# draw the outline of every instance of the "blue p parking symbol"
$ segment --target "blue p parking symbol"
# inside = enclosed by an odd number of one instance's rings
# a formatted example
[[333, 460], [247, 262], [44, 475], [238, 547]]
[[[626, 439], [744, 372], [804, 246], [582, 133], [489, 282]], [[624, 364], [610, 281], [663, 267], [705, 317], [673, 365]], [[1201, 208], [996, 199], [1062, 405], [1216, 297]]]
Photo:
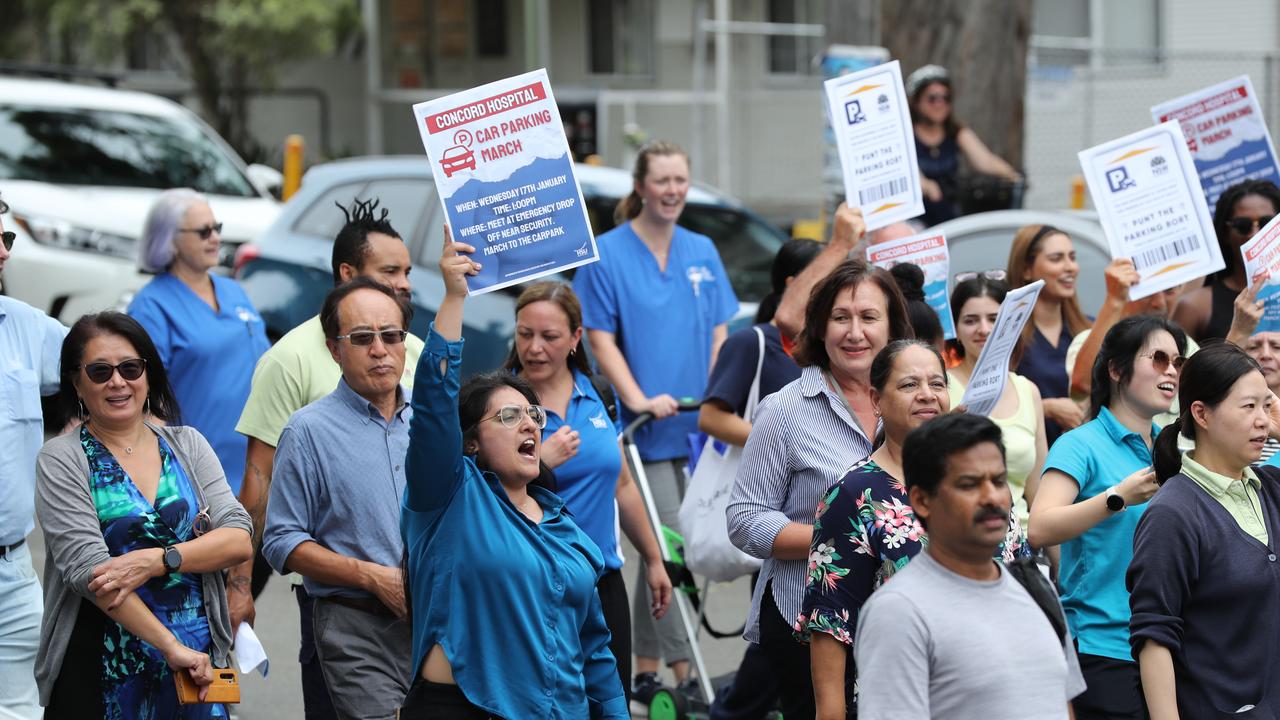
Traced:
[[1107, 171], [1106, 175], [1110, 190], [1114, 193], [1128, 188], [1135, 187], [1135, 183], [1133, 179], [1129, 177], [1126, 167], [1122, 166], [1117, 168]]
[[863, 112], [860, 104], [860, 100], [855, 99], [846, 103], [845, 107], [848, 124], [858, 124], [867, 120]]

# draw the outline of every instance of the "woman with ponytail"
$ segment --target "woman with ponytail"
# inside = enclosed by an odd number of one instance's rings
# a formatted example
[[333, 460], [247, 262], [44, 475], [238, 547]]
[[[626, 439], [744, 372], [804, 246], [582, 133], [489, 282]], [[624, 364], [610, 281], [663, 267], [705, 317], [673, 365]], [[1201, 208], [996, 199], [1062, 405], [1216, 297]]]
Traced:
[[1077, 720], [1128, 718], [1140, 720], [1147, 716], [1137, 669], [1129, 644], [1129, 599], [1124, 577], [1132, 557], [1133, 531], [1157, 487], [1152, 469], [1152, 446], [1159, 431], [1152, 418], [1167, 411], [1177, 391], [1186, 342], [1183, 331], [1162, 317], [1142, 315], [1123, 319], [1107, 332], [1093, 367], [1090, 421], [1064, 435], [1050, 447], [1030, 517], [1029, 540], [1034, 547], [1061, 545], [1059, 580], [1062, 591], [1062, 602], [1088, 689], [1072, 701]]
[[[1179, 394], [1181, 417], [1160, 433], [1155, 450], [1155, 471], [1161, 488], [1136, 526], [1133, 557], [1126, 579], [1131, 605], [1130, 643], [1141, 668], [1141, 683], [1152, 720], [1219, 718], [1276, 718], [1280, 709], [1280, 622], [1275, 601], [1280, 595], [1280, 567], [1275, 548], [1280, 535], [1280, 469], [1256, 464], [1266, 439], [1278, 435], [1280, 410], [1257, 362], [1231, 343], [1208, 345], [1185, 364]], [[1180, 438], [1195, 446], [1184, 455], [1179, 452]]]
[[941, 353], [945, 352], [945, 341], [944, 332], [937, 313], [932, 306], [928, 304], [924, 290], [925, 278], [923, 270], [917, 265], [910, 263], [900, 263], [890, 267], [890, 272], [906, 300], [908, 316], [913, 329], [915, 339], [923, 341], [933, 346]]
[[[718, 349], [727, 337], [727, 322], [737, 313], [739, 305], [713, 241], [677, 225], [690, 184], [687, 154], [673, 143], [653, 142], [640, 149], [633, 174], [633, 192], [618, 205], [619, 226], [598, 238], [601, 260], [578, 269], [573, 286], [582, 303], [583, 321], [593, 354], [621, 401], [622, 420], [627, 423], [642, 413], [650, 413], [657, 419], [641, 428], [635, 437], [661, 522], [675, 528], [682, 496], [689, 434], [697, 431], [697, 420], [691, 413], [677, 414], [679, 398], [702, 398]], [[679, 681], [686, 680], [690, 647], [677, 618], [669, 615], [658, 622], [650, 615], [645, 563], [641, 561], [632, 605], [637, 677], [635, 698], [644, 703], [656, 688], [660, 658], [665, 658]]]

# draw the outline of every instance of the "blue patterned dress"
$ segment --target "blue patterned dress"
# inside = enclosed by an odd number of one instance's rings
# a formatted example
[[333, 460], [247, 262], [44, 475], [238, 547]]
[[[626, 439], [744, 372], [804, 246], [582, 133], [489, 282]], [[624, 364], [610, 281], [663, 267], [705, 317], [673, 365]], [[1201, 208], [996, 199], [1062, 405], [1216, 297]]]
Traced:
[[[90, 467], [90, 491], [96, 506], [103, 536], [113, 558], [141, 548], [161, 548], [193, 539], [193, 525], [200, 508], [195, 488], [166, 441], [158, 436], [162, 465], [162, 470], [154, 504], [147, 501], [108, 449], [82, 427], [79, 435]], [[160, 652], [114, 622], [107, 621], [104, 628], [101, 683], [105, 718], [112, 720], [157, 720], [175, 718], [190, 720], [227, 717], [226, 707], [220, 704], [178, 705], [172, 672]], [[149, 609], [185, 646], [207, 652], [212, 642], [204, 607], [201, 575], [193, 573], [174, 573], [149, 580], [135, 591]]]

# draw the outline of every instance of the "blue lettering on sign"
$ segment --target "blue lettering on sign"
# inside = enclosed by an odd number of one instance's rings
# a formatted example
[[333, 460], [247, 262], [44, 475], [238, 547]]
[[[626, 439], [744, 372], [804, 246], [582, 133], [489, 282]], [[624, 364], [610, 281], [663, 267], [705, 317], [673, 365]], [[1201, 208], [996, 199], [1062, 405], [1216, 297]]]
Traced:
[[1106, 176], [1111, 192], [1116, 193], [1128, 188], [1136, 187], [1136, 183], [1129, 175], [1125, 166], [1121, 166], [1107, 171]]

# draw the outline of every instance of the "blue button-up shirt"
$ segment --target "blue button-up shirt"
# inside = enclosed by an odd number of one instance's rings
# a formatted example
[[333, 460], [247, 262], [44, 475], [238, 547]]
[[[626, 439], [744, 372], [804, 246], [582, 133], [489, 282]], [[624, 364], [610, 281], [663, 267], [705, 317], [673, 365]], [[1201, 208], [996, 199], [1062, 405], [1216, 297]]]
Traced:
[[[1077, 639], [1080, 653], [1127, 661], [1133, 660], [1130, 644], [1130, 604], [1124, 578], [1133, 557], [1134, 531], [1148, 503], [1129, 505], [1124, 512], [1114, 513], [1079, 536], [1061, 544], [1059, 583], [1062, 589], [1061, 600], [1073, 636]], [[1096, 418], [1062, 435], [1051, 447], [1045, 462], [1044, 471], [1057, 470], [1072, 478], [1080, 488], [1074, 502], [1080, 502], [1102, 493], [1131, 474], [1152, 464], [1152, 454], [1146, 442], [1160, 431], [1153, 423], [1148, 440], [1128, 429], [1118, 421], [1108, 408], [1103, 407]]]
[[[262, 552], [272, 567], [283, 574], [289, 554], [302, 542], [313, 541], [338, 554], [390, 567], [400, 567], [404, 546], [398, 529], [400, 500], [405, 488], [404, 458], [408, 447], [408, 421], [412, 411], [402, 403], [389, 423], [374, 405], [354, 391], [343, 379], [334, 392], [295, 412], [282, 432], [275, 456]], [[313, 596], [371, 597], [366, 592], [353, 588], [323, 584], [304, 577], [304, 587]]]
[[0, 546], [8, 546], [26, 537], [34, 527], [35, 462], [43, 441], [43, 426], [40, 396], [55, 393], [59, 385], [59, 360], [61, 344], [69, 329], [28, 304], [0, 295], [0, 499]]
[[535, 524], [514, 507], [495, 474], [480, 471], [472, 458], [464, 456], [458, 409], [462, 341], [448, 343], [432, 327], [416, 373], [401, 527], [407, 547], [413, 622], [415, 671], [435, 645], [440, 645], [451, 666], [455, 681], [470, 702], [504, 718], [629, 718], [629, 714], [595, 586], [603, 570], [603, 560], [595, 543], [577, 526], [557, 495], [532, 485], [528, 493], [543, 509], [542, 521]]

